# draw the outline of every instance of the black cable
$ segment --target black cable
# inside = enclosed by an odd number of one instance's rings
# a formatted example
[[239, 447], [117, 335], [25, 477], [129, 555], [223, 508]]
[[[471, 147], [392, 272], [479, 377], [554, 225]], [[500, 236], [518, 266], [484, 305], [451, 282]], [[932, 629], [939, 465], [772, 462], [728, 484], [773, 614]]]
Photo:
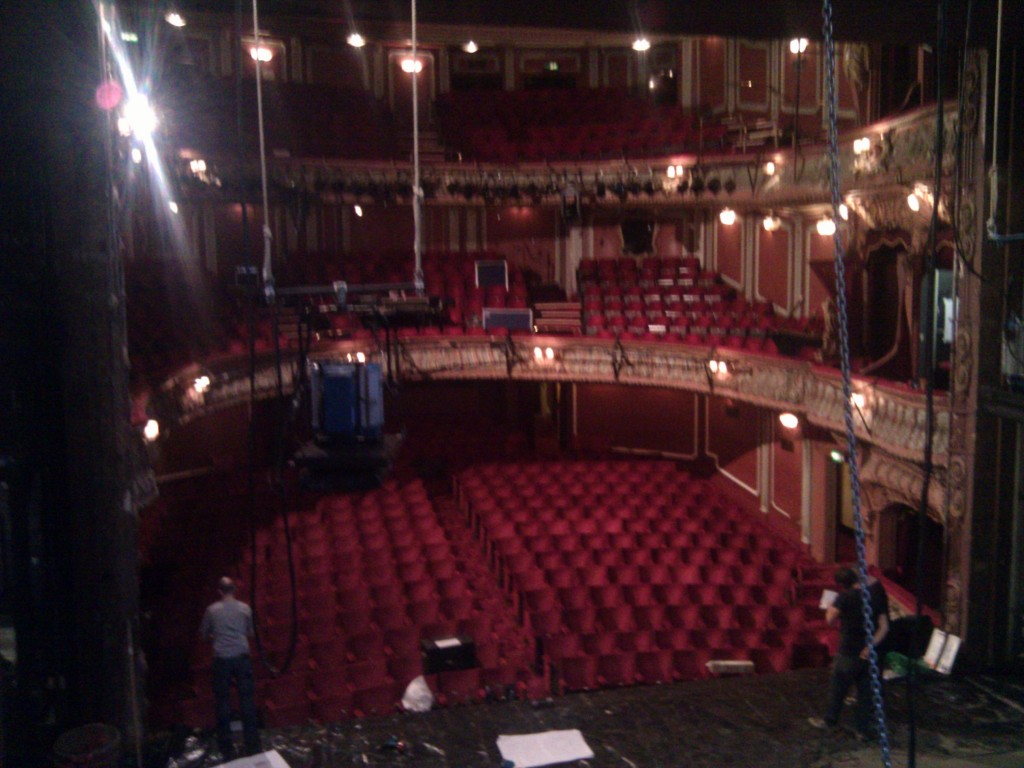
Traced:
[[[925, 528], [928, 518], [928, 496], [933, 470], [935, 366], [934, 358], [935, 324], [934, 311], [935, 297], [934, 292], [939, 200], [941, 196], [944, 141], [944, 116], [943, 69], [945, 61], [947, 0], [938, 0], [935, 58], [936, 98], [936, 126], [934, 150], [935, 163], [933, 192], [934, 198], [929, 226], [929, 240], [925, 255], [926, 294], [922, 298], [926, 325], [923, 331], [924, 340], [921, 363], [925, 380], [926, 439], [924, 445], [924, 474], [917, 520], [917, 547], [914, 586], [916, 600], [914, 621], [911, 628], [910, 639], [911, 652], [917, 647], [920, 618], [923, 612], [922, 592], [924, 579], [923, 566], [925, 551]], [[917, 741], [915, 694], [917, 665], [913, 662], [908, 665], [907, 685], [908, 707], [908, 768], [915, 768]]]

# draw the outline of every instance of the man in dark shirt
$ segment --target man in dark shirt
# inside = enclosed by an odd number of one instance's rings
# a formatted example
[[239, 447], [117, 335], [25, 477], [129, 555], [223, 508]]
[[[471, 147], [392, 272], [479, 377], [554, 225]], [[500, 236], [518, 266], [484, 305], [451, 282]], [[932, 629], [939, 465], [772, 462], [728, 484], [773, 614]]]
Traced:
[[[835, 575], [835, 581], [842, 589], [832, 604], [826, 607], [825, 621], [831, 625], [838, 619], [840, 623], [840, 645], [833, 664], [825, 718], [810, 718], [811, 725], [819, 728], [834, 727], [838, 724], [845, 698], [851, 686], [856, 685], [857, 701], [855, 713], [855, 724], [859, 737], [871, 737], [872, 697], [866, 628], [863, 613], [863, 591], [857, 575], [851, 568], [840, 568]], [[883, 586], [877, 579], [868, 578], [868, 596], [874, 627], [874, 646], [880, 644], [889, 631], [888, 598]]]
[[235, 758], [235, 748], [231, 733], [231, 683], [237, 687], [246, 754], [256, 754], [261, 751], [254, 697], [254, 678], [249, 652], [248, 637], [254, 633], [251, 607], [235, 598], [235, 585], [229, 577], [223, 577], [217, 586], [222, 599], [207, 607], [200, 628], [200, 635], [213, 645], [213, 686], [216, 703], [217, 731], [218, 744], [225, 762]]

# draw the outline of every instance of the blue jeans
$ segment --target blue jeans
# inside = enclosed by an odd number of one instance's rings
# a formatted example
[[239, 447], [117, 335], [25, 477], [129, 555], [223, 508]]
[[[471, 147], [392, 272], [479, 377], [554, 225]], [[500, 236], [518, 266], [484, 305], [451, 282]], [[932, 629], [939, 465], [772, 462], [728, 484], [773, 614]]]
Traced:
[[827, 724], [833, 726], [838, 724], [845, 698], [851, 686], [856, 686], [857, 703], [855, 710], [855, 726], [858, 732], [865, 734], [871, 733], [873, 708], [870, 671], [868, 661], [857, 656], [839, 654], [834, 657], [826, 711], [824, 719]]
[[213, 687], [216, 703], [217, 737], [220, 750], [225, 759], [234, 757], [235, 750], [231, 732], [231, 717], [232, 713], [231, 690], [232, 683], [237, 689], [246, 752], [250, 754], [259, 753], [260, 749], [257, 715], [254, 698], [254, 680], [252, 664], [248, 654], [229, 658], [214, 657], [213, 662]]

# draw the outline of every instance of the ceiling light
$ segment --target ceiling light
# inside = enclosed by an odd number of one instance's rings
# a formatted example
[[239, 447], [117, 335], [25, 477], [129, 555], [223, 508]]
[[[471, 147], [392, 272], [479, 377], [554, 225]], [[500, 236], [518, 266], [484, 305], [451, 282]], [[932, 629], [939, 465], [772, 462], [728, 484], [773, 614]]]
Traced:
[[462, 45], [462, 49], [464, 52], [472, 54], [478, 51], [479, 49], [478, 45], [472, 40], [470, 40]]
[[773, 214], [767, 214], [763, 220], [763, 227], [766, 232], [776, 232], [781, 226], [781, 220]]
[[179, 28], [186, 26], [186, 22], [183, 16], [179, 12], [170, 11], [165, 16], [165, 21], [172, 26]]
[[779, 421], [782, 426], [787, 429], [794, 429], [799, 426], [799, 418], [794, 414], [790, 412], [784, 412], [778, 415]]
[[649, 50], [651, 46], [650, 42], [646, 38], [640, 37], [635, 40], [632, 44], [633, 50], [637, 52], [645, 52]]
[[366, 44], [366, 40], [362, 35], [356, 32], [353, 32], [347, 37], [346, 42], [351, 46], [357, 48], [363, 48]]
[[795, 38], [790, 41], [789, 46], [791, 53], [796, 54], [804, 53], [808, 46], [808, 40], [805, 38]]
[[423, 66], [423, 62], [419, 58], [415, 59], [410, 56], [410, 57], [403, 58], [400, 65], [403, 72], [410, 74], [422, 72]]
[[817, 222], [816, 227], [818, 234], [825, 237], [834, 235], [836, 229], [836, 225], [834, 220], [828, 217], [824, 217]]
[[725, 208], [720, 211], [719, 218], [721, 223], [727, 226], [732, 226], [736, 220], [736, 214], [734, 210], [730, 208]]

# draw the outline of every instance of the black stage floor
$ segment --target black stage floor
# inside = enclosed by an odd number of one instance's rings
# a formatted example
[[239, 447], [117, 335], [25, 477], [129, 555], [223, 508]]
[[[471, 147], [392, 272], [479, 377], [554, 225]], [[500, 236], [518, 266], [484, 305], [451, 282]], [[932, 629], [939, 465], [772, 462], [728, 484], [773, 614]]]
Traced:
[[[354, 720], [330, 726], [312, 725], [263, 734], [265, 749], [275, 748], [292, 768], [330, 768], [355, 765], [436, 768], [498, 767], [503, 763], [495, 741], [499, 735], [579, 728], [595, 757], [570, 764], [595, 768], [635, 768], [830, 767], [855, 768], [886, 764], [879, 745], [860, 743], [849, 729], [823, 733], [809, 726], [807, 717], [820, 714], [828, 679], [826, 668], [774, 675], [728, 678], [569, 695], [542, 702], [492, 702], [376, 719]], [[916, 764], [926, 768], [964, 768], [968, 766], [1024, 766], [1024, 680], [992, 676], [958, 676], [922, 680], [915, 687], [917, 734]], [[906, 684], [895, 680], [886, 684], [887, 706], [892, 746], [889, 765], [908, 766], [909, 712]], [[849, 724], [853, 711], [846, 709], [843, 721]]]

